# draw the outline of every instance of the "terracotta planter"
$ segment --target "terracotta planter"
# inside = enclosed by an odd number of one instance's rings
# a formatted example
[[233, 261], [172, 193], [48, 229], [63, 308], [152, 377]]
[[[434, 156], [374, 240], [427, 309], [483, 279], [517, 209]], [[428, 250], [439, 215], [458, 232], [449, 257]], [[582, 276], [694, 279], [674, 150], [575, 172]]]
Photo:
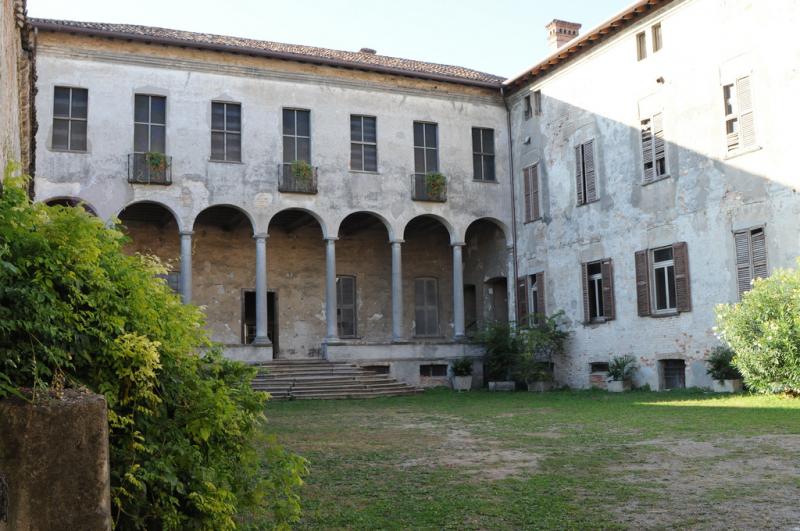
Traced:
[[472, 386], [472, 378], [471, 374], [466, 376], [453, 376], [452, 381], [452, 388], [457, 391], [469, 391]]
[[528, 391], [533, 392], [545, 392], [553, 390], [553, 381], [535, 381], [527, 384]]
[[743, 389], [743, 384], [741, 379], [726, 379], [721, 382], [717, 380], [713, 380], [713, 391], [720, 393], [732, 393], [741, 392]]
[[515, 391], [515, 382], [511, 381], [490, 381], [488, 385], [490, 391]]
[[630, 380], [609, 380], [607, 383], [607, 390], [610, 392], [620, 392], [629, 391], [631, 388], [631, 384]]

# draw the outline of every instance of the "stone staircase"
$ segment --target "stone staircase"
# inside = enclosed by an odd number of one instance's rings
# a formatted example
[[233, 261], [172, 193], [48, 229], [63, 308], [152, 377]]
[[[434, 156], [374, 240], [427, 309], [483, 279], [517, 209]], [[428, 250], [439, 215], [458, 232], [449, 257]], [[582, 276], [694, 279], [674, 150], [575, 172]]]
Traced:
[[342, 362], [330, 362], [320, 359], [306, 360], [277, 360], [262, 364], [258, 373], [251, 383], [255, 390], [269, 392], [274, 399], [327, 399], [368, 398], [416, 394], [423, 390], [395, 380], [388, 375], [370, 371], [355, 365]]

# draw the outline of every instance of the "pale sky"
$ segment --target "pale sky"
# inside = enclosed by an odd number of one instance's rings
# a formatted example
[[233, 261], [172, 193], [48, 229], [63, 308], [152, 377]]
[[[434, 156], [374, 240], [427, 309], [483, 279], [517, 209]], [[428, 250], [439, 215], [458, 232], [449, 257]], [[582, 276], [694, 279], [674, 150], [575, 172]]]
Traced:
[[582, 23], [584, 32], [630, 4], [633, 0], [291, 0], [125, 0], [28, 0], [28, 14], [32, 17], [137, 24], [355, 51], [363, 47], [375, 48], [379, 54], [468, 67], [503, 76], [511, 76], [534, 64], [547, 55], [545, 25], [555, 18]]

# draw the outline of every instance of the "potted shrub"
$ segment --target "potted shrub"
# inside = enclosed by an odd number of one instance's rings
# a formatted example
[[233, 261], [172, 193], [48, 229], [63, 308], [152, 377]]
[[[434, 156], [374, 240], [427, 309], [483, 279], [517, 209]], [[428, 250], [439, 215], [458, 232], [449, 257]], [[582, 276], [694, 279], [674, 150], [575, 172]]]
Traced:
[[432, 172], [425, 175], [425, 182], [427, 195], [432, 198], [440, 199], [444, 197], [446, 186], [446, 179], [444, 175], [438, 172]]
[[485, 349], [485, 371], [490, 390], [514, 390], [516, 384], [511, 378], [511, 373], [517, 362], [519, 356], [522, 351], [522, 341], [509, 323], [496, 322], [488, 325], [476, 335], [475, 341], [482, 344]]
[[741, 374], [732, 363], [734, 355], [733, 350], [728, 347], [722, 346], [718, 346], [711, 351], [708, 360], [709, 367], [706, 372], [713, 378], [714, 392], [725, 392], [730, 393], [742, 391], [743, 387]]
[[520, 371], [518, 375], [527, 385], [528, 391], [537, 392], [544, 392], [552, 390], [553, 386], [553, 376], [550, 363], [537, 361], [531, 356], [525, 362], [521, 363]]
[[470, 391], [472, 384], [472, 378], [473, 362], [471, 358], [464, 357], [452, 363], [452, 369], [453, 373], [452, 384], [453, 389], [459, 391]]
[[609, 364], [607, 390], [610, 392], [622, 392], [631, 389], [631, 376], [636, 367], [636, 361], [634, 357], [629, 355], [619, 356], [612, 359]]
[[525, 382], [529, 391], [543, 392], [551, 390], [553, 386], [553, 379], [552, 362], [555, 356], [563, 353], [564, 345], [568, 335], [559, 325], [559, 320], [564, 312], [559, 312], [551, 316], [539, 315], [528, 325], [519, 327], [517, 331], [522, 347], [522, 351], [518, 358], [516, 373], [517, 378]]
[[291, 173], [298, 185], [304, 187], [308, 187], [311, 183], [313, 175], [313, 168], [306, 160], [296, 160], [291, 163]]

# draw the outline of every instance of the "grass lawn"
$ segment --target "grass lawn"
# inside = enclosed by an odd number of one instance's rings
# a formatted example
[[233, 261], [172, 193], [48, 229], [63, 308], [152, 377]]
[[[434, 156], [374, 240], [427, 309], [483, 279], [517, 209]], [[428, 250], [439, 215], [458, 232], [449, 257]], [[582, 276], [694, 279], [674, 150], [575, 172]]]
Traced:
[[698, 392], [666, 393], [634, 392], [616, 396], [604, 392], [502, 393], [472, 392], [459, 394], [446, 390], [433, 390], [417, 396], [368, 400], [271, 402], [268, 406], [269, 428], [285, 446], [311, 460], [311, 474], [303, 491], [304, 518], [299, 528], [468, 528], [491, 529], [530, 528], [658, 528], [691, 527], [722, 529], [788, 528], [800, 525], [800, 399], [738, 395], [729, 396]]

